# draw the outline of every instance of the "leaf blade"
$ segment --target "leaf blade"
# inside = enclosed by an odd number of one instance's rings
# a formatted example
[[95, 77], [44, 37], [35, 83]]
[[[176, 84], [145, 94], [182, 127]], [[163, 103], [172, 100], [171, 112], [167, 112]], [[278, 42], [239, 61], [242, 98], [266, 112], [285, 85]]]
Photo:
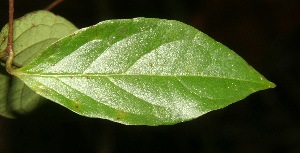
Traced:
[[40, 56], [31, 63], [15, 72], [17, 76], [38, 93], [62, 105], [79, 114], [86, 116], [103, 118], [126, 124], [140, 124], [151, 125], [172, 124], [193, 119], [210, 111], [224, 107], [247, 96], [255, 91], [271, 88], [273, 84], [267, 80], [252, 68], [248, 66], [246, 62], [231, 50], [195, 29], [177, 21], [155, 19], [137, 18], [135, 19], [106, 21], [92, 27], [80, 30], [52, 45]]
[[0, 93], [0, 102], [1, 100], [0, 107], [0, 114], [5, 117], [9, 118], [13, 118], [14, 117], [9, 109], [8, 110], [7, 103], [7, 97], [9, 85], [9, 77], [6, 75], [4, 75], [0, 73], [0, 86], [1, 84]]

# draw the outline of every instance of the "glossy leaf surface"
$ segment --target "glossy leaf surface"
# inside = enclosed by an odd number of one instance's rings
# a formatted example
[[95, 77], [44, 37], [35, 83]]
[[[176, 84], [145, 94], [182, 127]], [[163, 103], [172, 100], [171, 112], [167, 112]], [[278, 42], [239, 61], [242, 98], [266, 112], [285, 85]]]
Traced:
[[[18, 67], [22, 67], [33, 59], [37, 56], [49, 46], [60, 38], [69, 34], [77, 29], [74, 25], [65, 19], [50, 12], [46, 11], [38, 11], [29, 13], [22, 17], [14, 21], [14, 34], [13, 45], [15, 53], [14, 66]], [[2, 68], [1, 69], [1, 74], [0, 105], [0, 115], [11, 118], [15, 118], [15, 114], [25, 114], [33, 110], [45, 99], [39, 95], [35, 93], [29, 88], [20, 80], [16, 77], [9, 76], [5, 72], [5, 68]], [[0, 34], [0, 58], [3, 58], [2, 65], [5, 67], [5, 61], [7, 41], [8, 29], [8, 25], [3, 27], [3, 28]]]
[[275, 86], [252, 68], [240, 57], [225, 46], [215, 41], [203, 33], [194, 28], [180, 22], [159, 19], [136, 18], [125, 20], [114, 20], [102, 22], [94, 26], [80, 30], [62, 39], [51, 46], [32, 62], [14, 73], [31, 88], [38, 93], [62, 105], [79, 114], [90, 117], [102, 118], [125, 124], [144, 125], [154, 125], [173, 124], [195, 118], [215, 109], [222, 108], [247, 96], [256, 91]]

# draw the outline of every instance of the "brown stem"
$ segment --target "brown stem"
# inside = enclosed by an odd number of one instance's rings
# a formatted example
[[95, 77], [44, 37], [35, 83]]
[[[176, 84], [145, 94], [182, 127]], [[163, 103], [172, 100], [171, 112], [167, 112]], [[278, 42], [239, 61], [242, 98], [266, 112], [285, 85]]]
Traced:
[[8, 42], [6, 50], [7, 52], [8, 58], [6, 62], [6, 68], [8, 72], [11, 72], [12, 70], [12, 64], [14, 56], [13, 47], [13, 28], [14, 12], [14, 0], [9, 0], [9, 21], [8, 38]]
[[45, 10], [49, 10], [48, 11], [55, 7], [56, 6], [60, 3], [64, 1], [62, 0], [55, 0], [55, 1], [45, 8]]

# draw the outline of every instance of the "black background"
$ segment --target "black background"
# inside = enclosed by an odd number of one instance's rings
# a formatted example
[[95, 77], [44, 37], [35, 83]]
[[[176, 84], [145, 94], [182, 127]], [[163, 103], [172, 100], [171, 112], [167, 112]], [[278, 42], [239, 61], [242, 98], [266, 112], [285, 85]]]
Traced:
[[[66, 0], [51, 11], [68, 19], [80, 28], [86, 27], [108, 19], [142, 17], [154, 17], [179, 20], [195, 27], [232, 49], [268, 79], [277, 84], [276, 88], [258, 92], [237, 103], [231, 105], [223, 109], [211, 112], [194, 120], [170, 126], [149, 127], [145, 126], [127, 126], [100, 119], [92, 119], [79, 116], [54, 103], [48, 103], [33, 113], [15, 120], [0, 117], [0, 153], [61, 153], [66, 152], [79, 153], [144, 152], [176, 152], [184, 153], [193, 152], [216, 153], [300, 153], [300, 92], [299, 87], [300, 9], [300, 1], [296, 0], [154, 0], [128, 0], [124, 1], [110, 0]], [[31, 11], [42, 9], [50, 4], [53, 0], [16, 0], [15, 14], [17, 18]], [[0, 0], [0, 28], [8, 21], [7, 0]]]

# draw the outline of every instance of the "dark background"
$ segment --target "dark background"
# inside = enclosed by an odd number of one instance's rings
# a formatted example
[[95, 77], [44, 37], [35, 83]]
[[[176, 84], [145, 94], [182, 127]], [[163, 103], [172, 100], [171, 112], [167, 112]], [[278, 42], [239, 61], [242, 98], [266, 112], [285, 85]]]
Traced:
[[[79, 116], [53, 103], [48, 103], [33, 113], [15, 120], [0, 117], [0, 153], [63, 153], [68, 152], [79, 153], [144, 152], [142, 153], [174, 152], [187, 153], [191, 152], [222, 153], [300, 153], [300, 96], [299, 83], [300, 13], [300, 0], [150, 0], [128, 0], [124, 1], [110, 0], [66, 0], [51, 11], [68, 19], [80, 28], [92, 25], [107, 19], [142, 17], [154, 17], [179, 20], [193, 26], [226, 45], [237, 53], [268, 79], [277, 84], [276, 88], [258, 92], [237, 103], [231, 105], [223, 109], [211, 112], [192, 121], [182, 123], [172, 126], [149, 127], [145, 126], [127, 126], [100, 119], [92, 119]], [[16, 0], [16, 18], [29, 12], [43, 8], [50, 4], [53, 0]], [[7, 22], [7, 0], [0, 0], [0, 28]]]

